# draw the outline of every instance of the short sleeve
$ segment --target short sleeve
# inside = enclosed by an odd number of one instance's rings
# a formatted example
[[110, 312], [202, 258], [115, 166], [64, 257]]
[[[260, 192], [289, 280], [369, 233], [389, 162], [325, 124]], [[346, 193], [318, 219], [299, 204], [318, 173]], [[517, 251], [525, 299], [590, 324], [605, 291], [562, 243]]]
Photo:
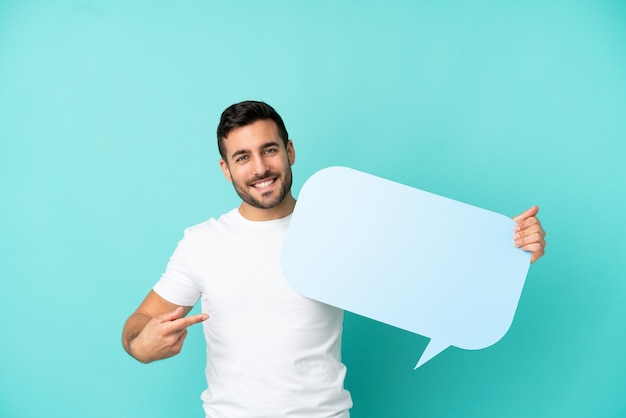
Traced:
[[201, 289], [198, 285], [195, 279], [189, 259], [193, 238], [190, 229], [187, 229], [182, 240], [178, 244], [168, 263], [165, 271], [159, 280], [153, 288], [154, 291], [169, 302], [182, 306], [194, 306], [201, 294]]

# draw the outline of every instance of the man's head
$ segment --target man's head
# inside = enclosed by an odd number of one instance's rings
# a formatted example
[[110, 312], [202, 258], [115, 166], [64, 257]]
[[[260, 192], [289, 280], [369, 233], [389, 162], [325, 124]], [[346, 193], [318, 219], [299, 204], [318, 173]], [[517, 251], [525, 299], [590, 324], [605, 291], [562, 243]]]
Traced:
[[224, 140], [233, 129], [251, 124], [259, 120], [272, 120], [276, 125], [279, 136], [286, 147], [289, 140], [288, 134], [284, 123], [280, 115], [269, 105], [263, 102], [255, 101], [244, 101], [232, 105], [223, 111], [217, 129], [218, 150], [222, 158], [225, 159], [226, 153], [224, 144]]
[[221, 155], [220, 166], [226, 179], [232, 183], [242, 202], [240, 213], [250, 220], [262, 220], [277, 219], [288, 215], [293, 209], [295, 202], [291, 194], [292, 177], [291, 166], [295, 161], [295, 153], [293, 144], [288, 138], [284, 123], [276, 111], [265, 103], [248, 101], [230, 106], [223, 113], [217, 131], [219, 149]]

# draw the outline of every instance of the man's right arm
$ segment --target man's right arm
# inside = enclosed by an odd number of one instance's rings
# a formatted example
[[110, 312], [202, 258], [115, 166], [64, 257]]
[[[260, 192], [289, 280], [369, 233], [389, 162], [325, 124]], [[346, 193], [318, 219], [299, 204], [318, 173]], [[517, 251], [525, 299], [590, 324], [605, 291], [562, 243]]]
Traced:
[[174, 356], [180, 352], [189, 326], [208, 319], [208, 314], [201, 314], [185, 317], [191, 310], [191, 306], [182, 307], [165, 300], [154, 291], [150, 292], [134, 313], [128, 318], [124, 326], [122, 337], [122, 343], [126, 351], [133, 357], [141, 362], [146, 363]]

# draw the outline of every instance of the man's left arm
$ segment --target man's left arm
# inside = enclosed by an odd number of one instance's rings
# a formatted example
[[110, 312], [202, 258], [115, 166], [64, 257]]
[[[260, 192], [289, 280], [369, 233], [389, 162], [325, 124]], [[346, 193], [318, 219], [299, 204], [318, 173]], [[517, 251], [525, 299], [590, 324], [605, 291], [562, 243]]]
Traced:
[[517, 224], [514, 229], [514, 233], [513, 237], [515, 246], [531, 253], [531, 264], [543, 256], [546, 243], [545, 239], [546, 233], [539, 220], [536, 216], [539, 210], [538, 206], [534, 206], [517, 216], [512, 218]]

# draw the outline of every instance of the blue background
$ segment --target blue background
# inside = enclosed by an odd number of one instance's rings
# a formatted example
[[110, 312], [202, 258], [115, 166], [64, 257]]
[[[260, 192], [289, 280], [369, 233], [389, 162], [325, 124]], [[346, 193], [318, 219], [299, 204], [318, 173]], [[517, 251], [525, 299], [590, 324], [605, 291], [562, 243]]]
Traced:
[[353, 417], [614, 417], [626, 415], [626, 334], [625, 200], [626, 112], [626, 2], [604, 0], [499, 2], [425, 1], [264, 2], [0, 0], [0, 216], [1, 273], [0, 417], [202, 417], [199, 395], [204, 387], [203, 341], [200, 329], [193, 329], [181, 356], [145, 366], [127, 357], [120, 344], [122, 325], [160, 275], [184, 228], [235, 207], [238, 198], [220, 173], [214, 133], [221, 110], [243, 99], [267, 100], [283, 115], [296, 148], [295, 192], [313, 172], [333, 164], [346, 166], [512, 216], [537, 203], [548, 236], [547, 256], [531, 268], [511, 331], [497, 344], [480, 352], [450, 348], [416, 371], [412, 368], [429, 340], [349, 313], [345, 319], [344, 357], [349, 369], [347, 385], [354, 399]]

